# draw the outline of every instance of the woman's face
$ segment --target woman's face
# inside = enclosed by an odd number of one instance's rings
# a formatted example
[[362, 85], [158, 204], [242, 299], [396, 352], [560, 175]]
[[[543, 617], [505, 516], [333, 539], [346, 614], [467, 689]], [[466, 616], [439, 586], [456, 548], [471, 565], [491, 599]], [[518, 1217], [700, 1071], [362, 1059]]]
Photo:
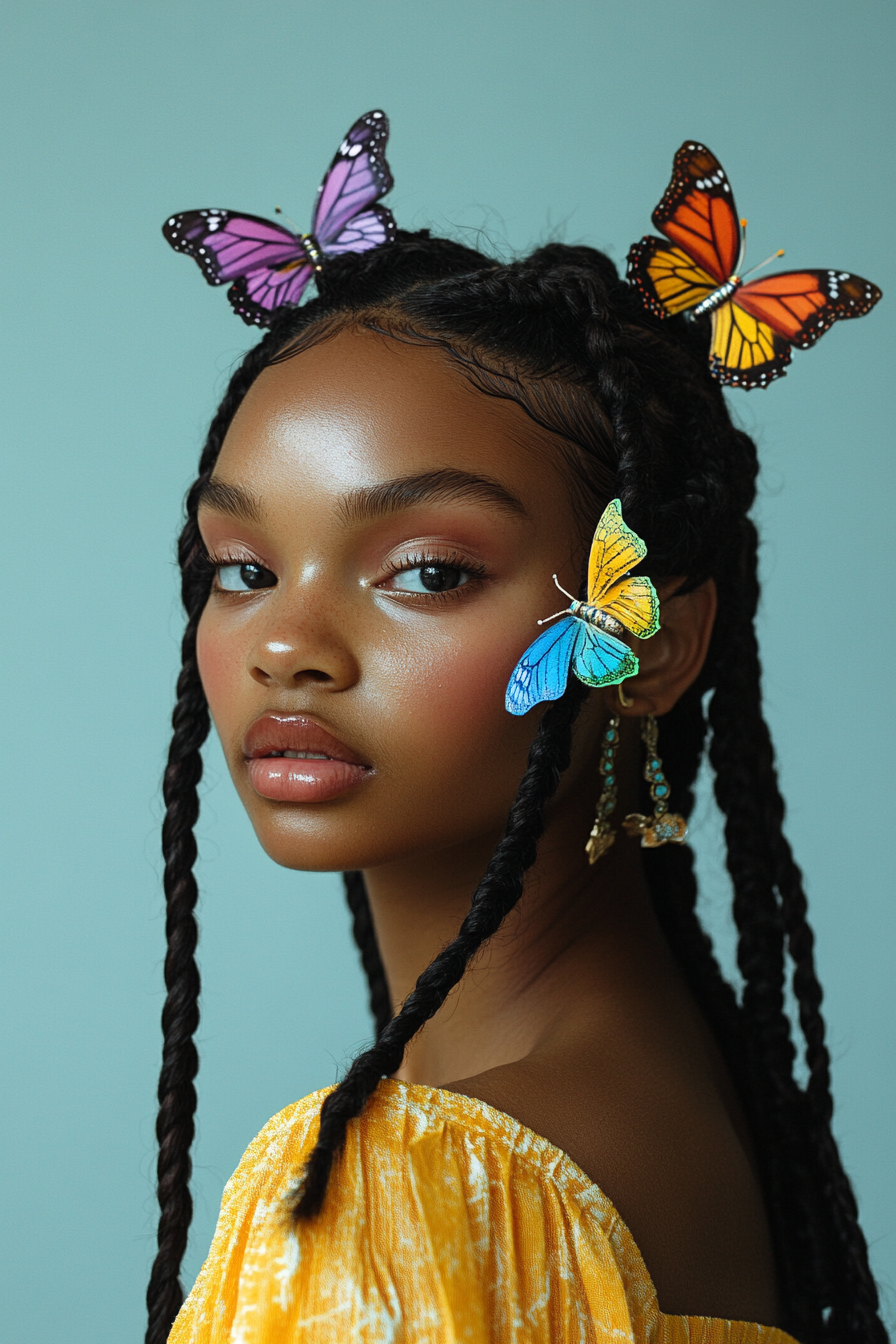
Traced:
[[203, 540], [219, 570], [198, 630], [200, 675], [236, 786], [266, 852], [284, 866], [313, 870], [365, 868], [498, 838], [519, 784], [540, 711], [516, 718], [504, 709], [504, 691], [516, 661], [538, 632], [537, 620], [566, 605], [551, 581], [554, 572], [571, 592], [578, 586], [582, 553], [556, 446], [514, 405], [472, 390], [444, 355], [370, 333], [349, 330], [263, 372], [250, 390], [227, 435], [198, 516]]

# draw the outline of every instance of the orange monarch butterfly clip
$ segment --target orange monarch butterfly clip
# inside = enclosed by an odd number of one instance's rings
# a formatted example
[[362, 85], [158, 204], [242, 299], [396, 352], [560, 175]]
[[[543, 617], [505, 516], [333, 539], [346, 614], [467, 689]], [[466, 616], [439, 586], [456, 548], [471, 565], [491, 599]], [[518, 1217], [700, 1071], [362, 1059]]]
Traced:
[[651, 220], [667, 237], [646, 236], [632, 246], [628, 255], [628, 277], [638, 289], [646, 306], [660, 318], [683, 312], [692, 317], [712, 313], [710, 368], [720, 382], [748, 389], [765, 385], [783, 375], [791, 359], [791, 345], [807, 349], [837, 320], [865, 315], [881, 298], [880, 288], [852, 273], [827, 269], [784, 272], [746, 283], [741, 270], [745, 252], [746, 220], [738, 218], [728, 178], [715, 156], [699, 142], [686, 142], [675, 155], [672, 179]]

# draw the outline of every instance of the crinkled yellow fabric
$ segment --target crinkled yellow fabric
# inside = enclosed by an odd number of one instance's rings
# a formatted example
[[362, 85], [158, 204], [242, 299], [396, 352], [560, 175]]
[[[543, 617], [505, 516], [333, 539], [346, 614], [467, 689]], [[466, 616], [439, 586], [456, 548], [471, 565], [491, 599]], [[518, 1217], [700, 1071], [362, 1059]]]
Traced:
[[706, 1318], [665, 1316], [634, 1240], [609, 1200], [564, 1153], [514, 1120], [479, 1101], [438, 1089], [387, 1081], [382, 1083], [360, 1119], [352, 1124], [320, 1217], [295, 1227], [283, 1214], [283, 1198], [313, 1145], [324, 1091], [312, 1095], [276, 1115], [253, 1141], [225, 1190], [220, 1217], [208, 1258], [174, 1325], [168, 1344], [494, 1344], [790, 1344], [794, 1342], [779, 1329]]

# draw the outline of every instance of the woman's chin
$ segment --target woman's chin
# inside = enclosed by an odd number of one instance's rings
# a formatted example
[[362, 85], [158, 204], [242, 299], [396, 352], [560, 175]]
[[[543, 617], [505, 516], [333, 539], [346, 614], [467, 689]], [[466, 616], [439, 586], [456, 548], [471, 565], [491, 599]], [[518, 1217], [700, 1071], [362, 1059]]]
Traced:
[[401, 844], [394, 846], [384, 844], [382, 835], [370, 834], [364, 824], [344, 817], [324, 820], [318, 816], [307, 817], [312, 808], [284, 807], [261, 817], [251, 810], [250, 815], [257, 838], [268, 857], [280, 866], [297, 871], [316, 872], [338, 872], [372, 868], [404, 856]]

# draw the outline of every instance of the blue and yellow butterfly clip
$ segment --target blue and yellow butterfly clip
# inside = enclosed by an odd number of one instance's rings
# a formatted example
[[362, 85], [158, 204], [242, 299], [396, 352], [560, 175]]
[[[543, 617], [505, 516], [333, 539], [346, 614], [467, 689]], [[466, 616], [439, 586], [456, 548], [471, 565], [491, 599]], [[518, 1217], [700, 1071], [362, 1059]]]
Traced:
[[537, 623], [560, 620], [538, 636], [518, 662], [508, 684], [505, 703], [510, 714], [523, 715], [540, 702], [560, 698], [566, 689], [570, 667], [581, 682], [593, 687], [615, 685], [638, 673], [638, 658], [620, 638], [626, 630], [641, 639], [653, 636], [659, 628], [659, 599], [650, 578], [630, 575], [630, 571], [645, 558], [648, 549], [640, 537], [624, 523], [619, 499], [609, 502], [597, 525], [591, 547], [588, 568], [587, 602], [578, 601], [553, 579], [560, 592], [570, 599], [570, 606]]

